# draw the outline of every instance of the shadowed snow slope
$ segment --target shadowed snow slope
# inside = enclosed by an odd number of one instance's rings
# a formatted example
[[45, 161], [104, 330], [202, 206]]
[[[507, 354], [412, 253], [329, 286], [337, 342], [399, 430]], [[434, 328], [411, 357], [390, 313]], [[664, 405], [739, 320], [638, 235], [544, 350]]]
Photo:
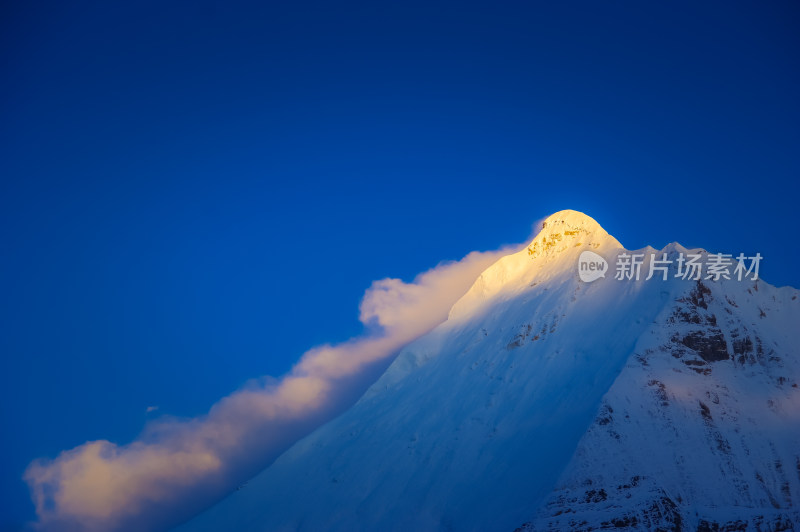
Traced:
[[[542, 230], [526, 249], [496, 261], [452, 308], [448, 320], [404, 349], [385, 373], [352, 408], [295, 445], [265, 471], [216, 506], [179, 529], [183, 531], [250, 530], [482, 530], [599, 528], [627, 518], [620, 526], [672, 526], [676, 519], [693, 526], [737, 519], [772, 523], [797, 519], [800, 458], [800, 394], [797, 388], [800, 303], [794, 288], [776, 289], [760, 281], [690, 281], [677, 278], [618, 282], [611, 274], [590, 284], [577, 279], [578, 256], [587, 249], [602, 255], [612, 267], [623, 247], [587, 215], [564, 210], [546, 219]], [[685, 249], [673, 243], [662, 251], [674, 256]]]

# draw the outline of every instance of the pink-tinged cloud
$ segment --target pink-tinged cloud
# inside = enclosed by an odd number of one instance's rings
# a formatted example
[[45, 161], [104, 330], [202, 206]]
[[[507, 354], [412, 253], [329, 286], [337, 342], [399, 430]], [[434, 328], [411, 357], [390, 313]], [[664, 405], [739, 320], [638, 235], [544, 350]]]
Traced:
[[459, 261], [442, 264], [417, 276], [410, 284], [394, 278], [377, 281], [367, 290], [360, 306], [360, 319], [372, 332], [337, 345], [326, 345], [310, 349], [288, 375], [280, 380], [264, 379], [250, 384], [217, 402], [204, 417], [184, 420], [163, 417], [149, 423], [136, 441], [122, 446], [104, 440], [89, 442], [60, 454], [54, 459], [35, 460], [24, 473], [39, 517], [33, 528], [48, 531], [133, 531], [166, 530], [199, 512], [268, 465], [293, 443], [352, 404], [388, 364], [401, 347], [443, 322], [453, 304], [466, 292], [483, 270], [512, 249], [492, 252], [472, 252]]

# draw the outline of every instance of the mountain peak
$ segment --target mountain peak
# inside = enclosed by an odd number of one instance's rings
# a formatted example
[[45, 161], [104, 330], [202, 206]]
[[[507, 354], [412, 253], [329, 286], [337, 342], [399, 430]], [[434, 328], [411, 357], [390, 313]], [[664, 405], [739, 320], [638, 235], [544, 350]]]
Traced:
[[527, 247], [527, 251], [519, 252], [525, 254], [534, 259], [542, 255], [550, 255], [557, 254], [569, 249], [578, 248], [596, 249], [604, 245], [609, 245], [616, 248], [622, 247], [620, 243], [610, 235], [591, 217], [581, 212], [573, 210], [562, 210], [547, 217], [543, 223], [540, 231]]
[[502, 294], [507, 295], [527, 291], [546, 280], [558, 277], [571, 278], [575, 276], [575, 269], [580, 253], [587, 250], [602, 253], [622, 248], [621, 244], [604, 230], [594, 219], [583, 213], [572, 210], [562, 210], [546, 218], [540, 231], [528, 246], [515, 253], [504, 256], [484, 271], [469, 290], [451, 309], [449, 319], [466, 315], [486, 305], [488, 301]]
[[542, 224], [541, 231], [537, 236], [546, 235], [568, 231], [575, 231], [589, 233], [594, 233], [599, 232], [607, 234], [599, 224], [591, 217], [581, 212], [567, 209], [555, 213], [546, 218]]
[[[448, 320], [403, 348], [383, 375], [353, 407], [293, 446], [243, 490], [182, 528], [182, 532], [284, 530], [549, 530], [623, 528], [714, 530], [731, 529], [787, 530], [800, 520], [797, 509], [800, 479], [793, 473], [799, 458], [800, 363], [795, 346], [800, 345], [800, 300], [792, 293], [763, 284], [690, 280], [582, 283], [577, 268], [579, 255], [590, 250], [612, 260], [624, 248], [589, 216], [576, 211], [560, 211], [547, 218], [533, 242], [491, 264], [453, 307]], [[675, 243], [667, 252], [686, 250]]]

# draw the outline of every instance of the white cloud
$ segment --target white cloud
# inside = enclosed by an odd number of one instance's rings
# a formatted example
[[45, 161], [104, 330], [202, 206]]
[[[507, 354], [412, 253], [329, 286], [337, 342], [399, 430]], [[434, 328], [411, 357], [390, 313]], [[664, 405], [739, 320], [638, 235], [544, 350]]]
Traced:
[[326, 345], [310, 349], [288, 375], [280, 380], [268, 379], [253, 383], [218, 401], [204, 417], [186, 420], [163, 418], [151, 422], [137, 440], [124, 446], [102, 440], [89, 442], [60, 454], [54, 459], [41, 459], [32, 463], [25, 473], [39, 517], [36, 527], [45, 530], [81, 530], [92, 531], [165, 529], [192, 515], [263, 468], [298, 439], [352, 403], [395, 354], [404, 345], [442, 323], [454, 302], [466, 292], [481, 272], [510, 250], [493, 252], [473, 252], [459, 261], [444, 263], [417, 276], [410, 284], [394, 278], [377, 281], [367, 290], [360, 306], [360, 320], [366, 325], [378, 325], [377, 331], [337, 345]]

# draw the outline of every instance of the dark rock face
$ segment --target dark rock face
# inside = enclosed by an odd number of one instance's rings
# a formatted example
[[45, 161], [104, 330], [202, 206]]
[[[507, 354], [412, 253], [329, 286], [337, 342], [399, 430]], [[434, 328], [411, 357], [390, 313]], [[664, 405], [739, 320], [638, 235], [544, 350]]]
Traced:
[[742, 364], [749, 361], [754, 362], [752, 354], [754, 350], [753, 343], [749, 336], [744, 338], [733, 339], [733, 349], [736, 359]]
[[726, 360], [729, 358], [727, 347], [727, 343], [721, 331], [712, 329], [710, 332], [700, 331], [695, 331], [685, 336], [681, 341], [682, 344], [696, 352], [701, 358], [707, 362], [712, 362]]
[[[701, 366], [705, 363], [727, 360], [730, 358], [726, 339], [722, 332], [717, 326], [717, 316], [709, 310], [709, 305], [713, 299], [711, 291], [702, 281], [698, 281], [695, 287], [684, 297], [677, 299], [677, 304], [669, 321], [673, 324], [685, 324], [690, 326], [690, 332], [682, 336], [675, 336], [673, 341], [682, 345], [694, 352], [699, 358], [685, 360], [684, 363], [690, 366]], [[674, 354], [678, 358], [683, 358], [686, 353], [678, 349]], [[709, 369], [693, 368], [699, 373], [709, 374]]]
[[721, 523], [712, 521], [701, 520], [697, 528], [697, 532], [744, 532], [748, 530], [753, 530], [775, 532], [779, 532], [795, 530], [794, 526], [791, 520], [786, 517], [779, 517], [770, 519], [760, 516], [756, 516], [752, 521], [738, 520], [730, 521]]
[[[623, 508], [618, 508], [619, 514], [615, 517], [604, 520], [598, 524], [591, 524], [580, 517], [582, 510], [581, 506], [588, 506], [592, 503], [606, 502], [606, 494], [604, 490], [593, 490], [585, 491], [583, 497], [562, 497], [551, 506], [554, 510], [553, 515], [576, 515], [569, 522], [569, 529], [574, 531], [589, 532], [599, 530], [653, 530], [679, 532], [685, 529], [682, 517], [677, 504], [663, 492], [644, 506], [640, 508], [627, 510]], [[530, 532], [546, 529], [539, 528], [533, 523], [525, 523], [514, 532]], [[620, 486], [618, 490], [629, 491], [631, 486]], [[635, 481], [632, 486], [637, 486]], [[602, 496], [598, 497], [601, 492]]]

